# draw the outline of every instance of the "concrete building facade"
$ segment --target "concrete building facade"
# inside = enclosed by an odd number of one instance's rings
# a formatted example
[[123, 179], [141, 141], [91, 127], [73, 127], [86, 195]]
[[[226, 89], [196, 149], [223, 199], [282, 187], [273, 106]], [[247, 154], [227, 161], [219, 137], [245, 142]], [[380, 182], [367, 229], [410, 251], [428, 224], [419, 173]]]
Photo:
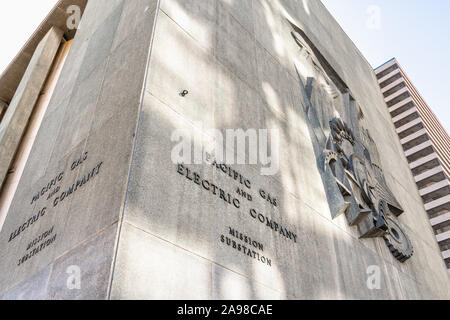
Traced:
[[450, 275], [450, 138], [448, 134], [395, 58], [376, 69], [377, 78], [390, 113], [395, 127], [415, 180], [428, 215]]
[[[270, 0], [78, 0], [61, 0], [0, 78], [0, 99], [8, 106], [0, 124], [1, 231], [0, 236], [0, 298], [5, 299], [421, 299], [450, 299], [450, 281], [420, 196], [371, 67], [320, 1]], [[249, 146], [256, 141], [257, 152]]]

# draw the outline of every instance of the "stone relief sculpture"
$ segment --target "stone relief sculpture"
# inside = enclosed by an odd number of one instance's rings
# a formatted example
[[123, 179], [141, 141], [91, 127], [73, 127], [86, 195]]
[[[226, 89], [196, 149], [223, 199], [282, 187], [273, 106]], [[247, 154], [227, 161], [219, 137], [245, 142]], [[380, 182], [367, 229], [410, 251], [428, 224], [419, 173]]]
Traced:
[[363, 128], [364, 115], [345, 84], [302, 30], [292, 24], [293, 30], [292, 35], [300, 49], [299, 63], [296, 67], [305, 100], [304, 108], [310, 131], [333, 219], [344, 213], [349, 224], [358, 228], [361, 238], [383, 237], [390, 251], [399, 261], [404, 262], [413, 255], [413, 247], [407, 235], [397, 221], [397, 217], [404, 212], [401, 206], [388, 186], [384, 176], [377, 147], [368, 130]]

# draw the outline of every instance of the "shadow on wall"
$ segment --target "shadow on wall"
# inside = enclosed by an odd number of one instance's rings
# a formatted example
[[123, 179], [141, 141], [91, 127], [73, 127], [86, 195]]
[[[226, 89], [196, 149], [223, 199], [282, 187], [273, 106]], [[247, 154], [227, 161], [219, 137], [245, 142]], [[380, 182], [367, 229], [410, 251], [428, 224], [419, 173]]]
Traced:
[[[167, 275], [161, 276], [169, 293], [176, 289], [191, 297], [195, 289], [183, 291], [176, 277], [191, 276], [201, 277], [195, 283], [212, 281], [213, 297], [218, 299], [241, 298], [265, 298], [269, 295], [280, 298], [323, 299], [345, 299], [422, 298], [416, 283], [383, 259], [380, 247], [376, 240], [361, 243], [350, 229], [331, 219], [310, 136], [310, 131], [303, 112], [304, 98], [296, 74], [294, 62], [298, 49], [290, 34], [289, 23], [279, 13], [303, 10], [310, 16], [309, 1], [290, 3], [295, 8], [284, 8], [285, 1], [245, 1], [229, 0], [209, 2], [164, 0], [157, 27], [147, 90], [148, 96], [143, 111], [125, 213], [125, 223], [129, 229], [135, 226], [157, 241], [174, 244], [178, 252], [202, 263], [211, 263], [211, 269], [202, 275], [176, 262], [161, 252], [161, 257], [167, 257], [166, 261], [158, 261], [158, 266], [167, 265]], [[261, 177], [257, 166], [234, 166], [260, 184], [278, 190], [281, 204], [277, 209], [264, 203], [262, 211], [265, 215], [295, 229], [299, 243], [289, 243], [262, 225], [250, 227], [246, 204], [237, 213], [218, 198], [207, 198], [202, 189], [195, 189], [189, 181], [181, 180], [170, 160], [170, 133], [181, 127], [189, 134], [200, 135], [205, 142], [212, 139], [202, 133], [205, 128], [227, 129], [275, 128], [280, 130], [281, 141], [280, 173], [273, 177]], [[227, 230], [210, 230], [212, 226], [227, 227], [231, 224], [241, 227], [243, 232], [253, 233], [267, 244], [267, 252], [273, 256], [273, 269], [264, 269], [258, 261], [252, 261], [236, 252], [221, 248], [217, 235]], [[367, 286], [367, 266], [380, 265], [383, 273], [380, 290], [369, 290]], [[118, 265], [131, 273], [135, 266], [129, 251], [133, 247], [125, 242], [119, 248]], [[202, 164], [191, 168], [212, 181], [229, 186], [219, 172]], [[142, 277], [160, 281], [142, 273], [139, 286], [132, 289], [137, 299], [148, 290]], [[208, 286], [196, 293], [198, 297], [211, 297]], [[185, 99], [174, 93], [189, 89], [189, 94]], [[125, 282], [125, 277], [116, 279], [118, 288]], [[181, 199], [174, 199], [172, 192], [180, 195]], [[230, 281], [236, 281], [235, 285], [230, 286]]]

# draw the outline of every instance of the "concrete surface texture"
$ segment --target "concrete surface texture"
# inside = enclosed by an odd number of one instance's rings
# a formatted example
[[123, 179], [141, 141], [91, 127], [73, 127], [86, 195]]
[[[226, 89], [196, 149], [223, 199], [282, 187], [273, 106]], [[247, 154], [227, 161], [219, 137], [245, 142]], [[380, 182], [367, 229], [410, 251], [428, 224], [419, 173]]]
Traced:
[[[450, 299], [449, 279], [419, 195], [372, 70], [355, 46], [319, 1], [270, 0], [132, 0], [90, 0], [86, 9], [0, 237], [0, 294], [5, 299], [236, 299]], [[350, 225], [346, 214], [334, 216], [332, 199], [319, 164], [317, 123], [312, 123], [307, 112], [309, 104], [320, 111], [336, 110], [343, 118], [350, 114], [350, 94], [364, 116], [363, 124], [377, 145], [387, 185], [405, 212], [398, 219], [414, 246], [414, 255], [404, 263], [399, 262], [389, 251], [382, 238], [360, 239], [360, 228]], [[260, 175], [261, 165], [231, 165], [232, 169], [250, 183], [244, 185], [213, 164], [178, 165], [170, 159], [173, 148], [172, 133], [177, 130], [207, 146], [214, 142], [209, 129], [277, 129], [280, 134], [280, 169], [273, 177]], [[316, 49], [306, 56], [291, 34], [295, 27], [303, 32]], [[368, 284], [374, 265], [380, 271], [377, 289]], [[251, 195], [252, 202], [237, 193], [238, 188]], [[327, 63], [326, 67], [312, 63], [316, 58]], [[350, 92], [344, 96], [340, 87], [344, 83]], [[315, 86], [307, 86], [311, 77], [317, 80]], [[230, 197], [228, 202], [219, 196], [222, 192]]]
[[0, 185], [4, 184], [4, 179], [9, 169], [25, 129], [29, 120], [35, 104], [38, 99], [47, 76], [60, 44], [62, 37], [62, 31], [56, 28], [51, 28], [36, 49], [26, 71], [12, 100], [9, 107], [6, 112], [0, 126], [0, 147], [2, 151], [0, 155]]

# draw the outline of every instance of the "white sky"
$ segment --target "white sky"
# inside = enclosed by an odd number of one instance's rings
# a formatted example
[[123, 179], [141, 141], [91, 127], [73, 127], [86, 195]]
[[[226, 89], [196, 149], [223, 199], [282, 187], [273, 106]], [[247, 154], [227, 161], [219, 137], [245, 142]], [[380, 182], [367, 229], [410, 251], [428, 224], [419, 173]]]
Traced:
[[8, 65], [20, 50], [32, 34], [57, 2], [57, 0], [2, 0], [0, 3], [0, 41], [1, 45], [0, 50], [0, 72], [1, 74]]

